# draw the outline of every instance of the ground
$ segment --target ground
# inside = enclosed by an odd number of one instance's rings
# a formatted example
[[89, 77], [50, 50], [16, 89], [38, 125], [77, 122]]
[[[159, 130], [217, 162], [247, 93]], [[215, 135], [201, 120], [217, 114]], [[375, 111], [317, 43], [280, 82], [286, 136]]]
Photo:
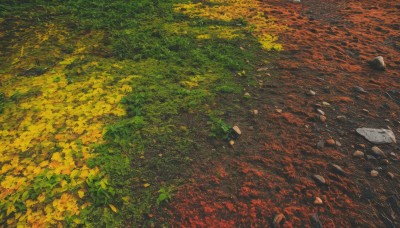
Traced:
[[[272, 225], [275, 216], [283, 212], [286, 218], [284, 227], [312, 226], [310, 215], [316, 213], [325, 227], [395, 227], [399, 225], [398, 197], [399, 173], [397, 155], [400, 151], [398, 145], [380, 146], [384, 151], [397, 153], [389, 161], [360, 159], [351, 156], [357, 149], [369, 154], [373, 145], [354, 132], [357, 127], [390, 128], [399, 135], [400, 43], [399, 4], [395, 1], [303, 1], [299, 4], [286, 1], [265, 1], [265, 15], [277, 18], [277, 22], [288, 26], [289, 30], [279, 35], [284, 51], [270, 64], [259, 66], [260, 87], [247, 89], [252, 98], [241, 104], [242, 111], [226, 114], [226, 118], [238, 125], [242, 131], [242, 135], [232, 147], [216, 143], [205, 147], [213, 153], [223, 154], [214, 159], [201, 159], [193, 165], [192, 182], [180, 187], [168, 209], [171, 215], [171, 223], [180, 226], [220, 227], [243, 226], [262, 227]], [[384, 72], [371, 69], [366, 61], [380, 55], [385, 57], [388, 67]], [[331, 106], [320, 106], [326, 114], [326, 123], [320, 120], [315, 106], [325, 101]], [[342, 145], [316, 147], [317, 142], [334, 139]], [[320, 186], [311, 177], [314, 173], [324, 177], [328, 184]], [[339, 165], [348, 173], [344, 176], [333, 172], [331, 163]], [[379, 177], [370, 177], [370, 169], [379, 169]], [[355, 85], [364, 88], [368, 93], [364, 94], [354, 90]], [[313, 205], [316, 196], [323, 200], [323, 205]], [[266, 74], [271, 77], [266, 84], [261, 82]], [[336, 116], [347, 116], [347, 121], [339, 121]], [[307, 95], [309, 90], [316, 91], [316, 96]], [[393, 173], [395, 178], [388, 177], [387, 171]], [[223, 104], [229, 106], [231, 101], [223, 100]], [[252, 110], [258, 110], [258, 115], [253, 115]]]
[[[400, 134], [400, 4], [394, 0], [337, 1], [325, 0], [304, 0], [299, 3], [277, 0], [238, 0], [180, 1], [176, 0], [156, 1], [139, 0], [134, 2], [100, 0], [95, 2], [57, 1], [26, 1], [22, 4], [12, 1], [0, 5], [0, 75], [0, 226], [96, 226], [250, 227], [320, 227], [319, 223], [326, 227], [396, 227], [400, 225], [399, 194], [398, 144], [377, 145], [387, 154], [388, 158], [354, 157], [356, 149], [370, 156], [373, 145], [355, 132], [357, 127], [390, 128], [398, 138]], [[383, 56], [387, 66], [385, 71], [374, 70], [367, 62], [377, 56]], [[322, 176], [327, 183], [320, 184], [312, 177], [316, 174]], [[229, 129], [235, 125], [241, 129], [241, 135], [237, 136]], [[345, 173], [338, 173], [331, 164], [339, 165]], [[379, 176], [371, 177], [370, 170], [378, 170]], [[316, 196], [322, 200], [322, 204], [314, 204]], [[316, 109], [323, 110], [325, 120]]]

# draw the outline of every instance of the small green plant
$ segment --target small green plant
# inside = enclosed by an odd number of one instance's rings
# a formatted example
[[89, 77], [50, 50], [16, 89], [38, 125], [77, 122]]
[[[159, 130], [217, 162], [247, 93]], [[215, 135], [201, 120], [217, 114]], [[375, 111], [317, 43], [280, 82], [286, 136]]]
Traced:
[[174, 186], [171, 186], [167, 187], [161, 187], [159, 191], [158, 190], [159, 195], [156, 202], [158, 206], [164, 202], [168, 202], [172, 197], [175, 190]]
[[231, 133], [232, 125], [229, 124], [224, 121], [220, 118], [215, 116], [210, 116], [211, 122], [211, 133], [210, 135], [217, 138], [221, 138], [227, 140], [229, 140], [231, 137]]

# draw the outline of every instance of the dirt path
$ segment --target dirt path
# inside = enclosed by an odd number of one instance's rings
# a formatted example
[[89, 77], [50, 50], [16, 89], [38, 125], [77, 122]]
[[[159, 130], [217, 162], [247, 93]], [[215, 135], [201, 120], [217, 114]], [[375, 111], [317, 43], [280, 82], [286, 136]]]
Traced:
[[[279, 23], [285, 24], [291, 29], [280, 36], [285, 50], [277, 60], [266, 66], [260, 66], [260, 78], [268, 74], [274, 75], [270, 80], [249, 91], [253, 99], [244, 103], [242, 113], [231, 113], [227, 117], [242, 129], [242, 136], [233, 147], [216, 143], [211, 145], [212, 153], [221, 154], [217, 159], [201, 159], [193, 165], [193, 177], [191, 183], [182, 186], [167, 209], [173, 218], [174, 226], [211, 227], [245, 226], [263, 227], [272, 225], [275, 216], [281, 213], [285, 215], [284, 227], [314, 226], [309, 218], [311, 214], [318, 213], [321, 223], [326, 227], [348, 227], [385, 226], [392, 227], [400, 225], [398, 203], [400, 170], [398, 158], [392, 157], [386, 159], [353, 158], [352, 154], [358, 149], [369, 155], [372, 145], [354, 132], [357, 127], [391, 128], [399, 138], [400, 134], [399, 110], [400, 94], [400, 4], [395, 0], [336, 1], [326, 0], [318, 1], [306, 0], [300, 4], [273, 0], [266, 3], [265, 15], [277, 18]], [[373, 71], [366, 62], [381, 54], [387, 63], [387, 71]], [[386, 152], [400, 153], [399, 144], [379, 146]], [[339, 145], [318, 147], [316, 143], [333, 138]], [[339, 176], [331, 167], [332, 162], [341, 166], [347, 174]], [[325, 178], [326, 184], [318, 184], [311, 178], [314, 173]], [[326, 121], [321, 121], [316, 110], [317, 106], [325, 112]], [[315, 197], [320, 197], [324, 203], [319, 206], [313, 204]], [[379, 177], [370, 177], [371, 168], [379, 171]], [[368, 93], [356, 92], [355, 85], [364, 88]], [[315, 96], [306, 95], [310, 89], [316, 92]], [[346, 120], [339, 121], [336, 116], [346, 116]], [[258, 115], [253, 115], [250, 110], [259, 110]], [[386, 172], [394, 173], [395, 178], [390, 178]], [[323, 101], [331, 104], [324, 106]]]

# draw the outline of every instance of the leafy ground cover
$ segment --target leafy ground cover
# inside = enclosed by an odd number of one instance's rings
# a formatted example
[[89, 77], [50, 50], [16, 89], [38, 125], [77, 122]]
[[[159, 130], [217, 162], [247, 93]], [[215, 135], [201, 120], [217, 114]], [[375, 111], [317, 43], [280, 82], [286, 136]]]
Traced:
[[222, 118], [222, 108], [215, 102], [218, 97], [242, 98], [244, 86], [254, 84], [254, 63], [268, 51], [279, 51], [281, 47], [273, 33], [282, 29], [264, 16], [256, 1], [231, 1], [219, 0], [197, 3], [174, 0], [162, 1], [139, 0], [135, 1], [27, 1], [10, 1], [0, 4], [0, 165], [0, 225], [5, 226], [41, 226], [60, 225], [111, 226], [149, 224], [157, 223], [157, 219], [149, 216], [150, 212], [173, 199], [174, 189], [186, 180], [188, 167], [196, 150], [196, 129], [188, 123], [187, 118], [210, 123], [207, 133], [222, 140], [227, 138], [226, 130], [229, 125]]

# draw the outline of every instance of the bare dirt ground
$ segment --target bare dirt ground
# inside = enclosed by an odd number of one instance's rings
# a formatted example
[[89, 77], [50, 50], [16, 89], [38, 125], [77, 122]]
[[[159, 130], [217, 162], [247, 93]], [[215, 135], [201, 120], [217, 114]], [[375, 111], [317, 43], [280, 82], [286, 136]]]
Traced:
[[[172, 202], [166, 209], [173, 219], [171, 223], [175, 226], [189, 227], [229, 227], [233, 226], [254, 227], [272, 226], [275, 216], [282, 213], [285, 218], [279, 225], [286, 227], [319, 227], [309, 216], [317, 213], [321, 224], [326, 227], [400, 227], [399, 193], [400, 168], [397, 156], [400, 152], [398, 144], [378, 146], [388, 154], [394, 152], [396, 156], [389, 155], [387, 159], [354, 158], [353, 154], [357, 149], [370, 156], [372, 144], [354, 132], [357, 127], [390, 128], [400, 139], [400, 3], [396, 0], [367, 0], [361, 1], [339, 0], [305, 0], [298, 4], [286, 1], [265, 1], [265, 14], [288, 26], [289, 30], [279, 36], [285, 49], [276, 60], [265, 66], [259, 66], [260, 79], [271, 73], [270, 80], [261, 82], [259, 88], [248, 89], [252, 98], [242, 104], [244, 110], [240, 113], [227, 113], [226, 117], [239, 126], [243, 133], [232, 148], [226, 144], [210, 142], [206, 150], [219, 155], [195, 160], [193, 164], [193, 176], [190, 182], [179, 189]], [[383, 56], [387, 65], [386, 71], [373, 70], [366, 62], [379, 55]], [[330, 139], [340, 142], [335, 145], [316, 146], [318, 142]], [[318, 184], [312, 177], [315, 173], [325, 178], [327, 184]], [[331, 163], [341, 166], [346, 173], [342, 176], [333, 170]], [[316, 108], [323, 110], [327, 119], [322, 122]], [[376, 178], [369, 175], [372, 168], [380, 172]], [[315, 197], [321, 197], [323, 205], [314, 205]], [[368, 93], [357, 92], [355, 86], [363, 87]], [[250, 112], [255, 108], [259, 111], [258, 116]], [[316, 92], [315, 96], [307, 94], [310, 89]], [[387, 172], [394, 173], [394, 178], [390, 177]], [[345, 116], [345, 120], [336, 117]]]

